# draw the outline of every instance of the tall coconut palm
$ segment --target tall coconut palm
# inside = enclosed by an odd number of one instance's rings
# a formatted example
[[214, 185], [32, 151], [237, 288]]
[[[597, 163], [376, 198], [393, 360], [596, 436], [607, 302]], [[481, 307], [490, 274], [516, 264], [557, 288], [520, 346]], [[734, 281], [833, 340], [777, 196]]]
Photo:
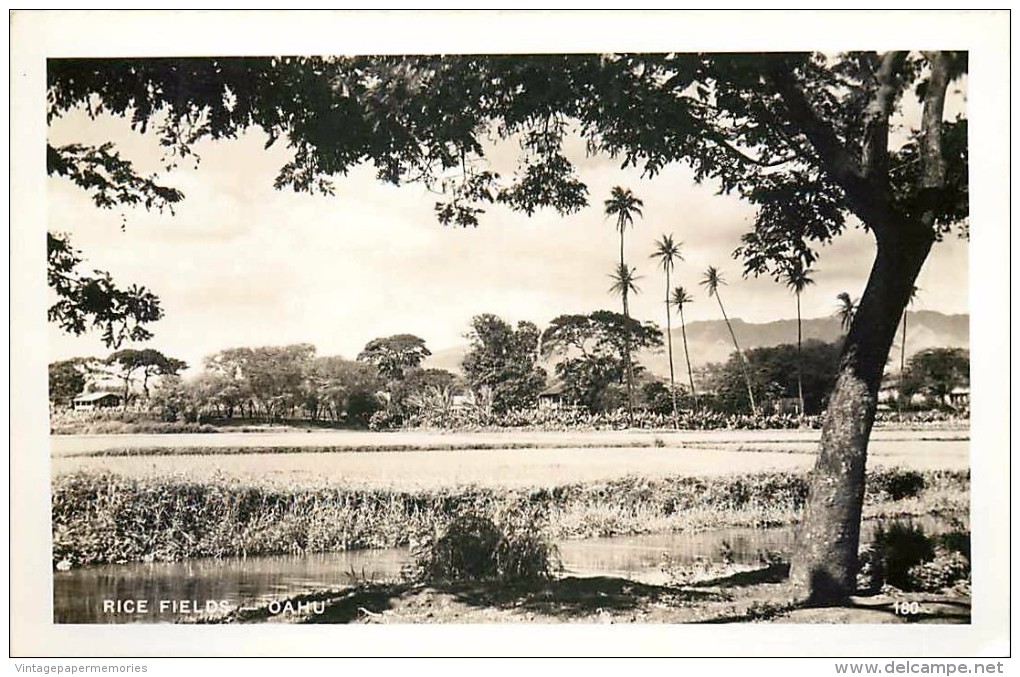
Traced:
[[670, 276], [676, 262], [684, 260], [681, 254], [681, 243], [675, 242], [672, 235], [663, 234], [660, 240], [655, 242], [655, 249], [651, 257], [657, 259], [665, 274], [666, 286], [665, 302], [666, 306], [668, 355], [670, 375], [670, 389], [674, 427], [677, 427], [677, 415], [673, 353], [672, 346], [670, 300], [669, 294], [670, 288]]
[[912, 286], [907, 305], [904, 309], [901, 322], [902, 324], [900, 372], [902, 376], [904, 372], [905, 366], [905, 357], [907, 330], [907, 308], [912, 305], [915, 301], [919, 290], [917, 286]]
[[801, 352], [802, 340], [801, 295], [805, 288], [815, 282], [809, 275], [813, 272], [810, 268], [805, 268], [802, 262], [798, 259], [791, 259], [785, 266], [783, 272], [783, 280], [787, 287], [792, 290], [796, 297], [797, 315], [797, 363], [798, 394], [801, 417], [804, 413], [804, 401], [802, 377], [803, 369]]
[[902, 327], [900, 365], [899, 380], [901, 385], [899, 395], [897, 399], [897, 407], [898, 413], [902, 413], [902, 384], [905, 372], [905, 358], [907, 331], [907, 308], [915, 302], [919, 288], [916, 286], [912, 286], [907, 303], [903, 311], [901, 321]]
[[848, 333], [852, 324], [857, 305], [857, 301], [851, 299], [850, 295], [844, 291], [837, 295], [838, 304], [835, 315], [840, 318], [841, 326], [844, 333]]
[[640, 293], [634, 282], [640, 278], [635, 275], [636, 269], [620, 264], [614, 272], [609, 275], [613, 282], [609, 292], [618, 294], [622, 297], [623, 311], [625, 319], [625, 344], [624, 359], [628, 390], [628, 424], [632, 423], [633, 413], [633, 400], [632, 396], [633, 386], [633, 373], [630, 352], [629, 327], [629, 310], [628, 299], [630, 293]]
[[715, 297], [717, 301], [734, 344], [745, 382], [753, 415], [757, 416], [757, 408], [745, 360], [729, 321], [719, 293], [719, 288], [726, 283], [721, 273], [713, 266], [709, 266], [700, 284], [705, 287], [710, 297]]
[[693, 373], [690, 360], [685, 328], [685, 321], [683, 311], [685, 305], [693, 302], [693, 297], [681, 286], [677, 286], [673, 291], [671, 302], [677, 309], [680, 316], [685, 356], [692, 396], [696, 410], [698, 407], [697, 397], [693, 379]]
[[[620, 259], [617, 273], [630, 270], [626, 265], [624, 255], [624, 236], [626, 228], [633, 225], [635, 215], [643, 216], [642, 212], [643, 202], [628, 189], [617, 186], [611, 189], [611, 197], [604, 202], [606, 216], [616, 216], [616, 227], [620, 235]], [[623, 285], [619, 292], [622, 298], [623, 312], [626, 321], [624, 334], [625, 342], [625, 367], [627, 383], [628, 417], [628, 423], [632, 422], [633, 402], [633, 376], [629, 327], [629, 313], [628, 296], [630, 292], [628, 285]]]
[[642, 211], [643, 201], [636, 197], [631, 190], [617, 186], [612, 188], [610, 198], [604, 201], [604, 212], [606, 216], [616, 216], [616, 227], [620, 235], [620, 265], [625, 265], [624, 250], [624, 234], [627, 227], [633, 225], [635, 216], [643, 217]]

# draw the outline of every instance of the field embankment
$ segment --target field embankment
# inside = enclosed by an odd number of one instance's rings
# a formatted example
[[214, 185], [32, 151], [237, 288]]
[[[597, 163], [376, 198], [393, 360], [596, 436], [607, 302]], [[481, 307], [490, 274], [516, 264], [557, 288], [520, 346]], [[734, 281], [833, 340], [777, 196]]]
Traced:
[[[713, 477], [626, 478], [607, 481], [574, 483], [539, 489], [506, 489], [474, 486], [440, 487], [407, 491], [337, 485], [289, 489], [228, 477], [198, 481], [177, 477], [129, 477], [105, 472], [85, 471], [56, 475], [52, 487], [53, 561], [81, 565], [101, 563], [328, 551], [408, 545], [409, 534], [444, 524], [464, 510], [485, 516], [513, 508], [515, 503], [540, 508], [547, 520], [549, 535], [554, 539], [695, 530], [727, 526], [769, 526], [796, 522], [807, 491], [807, 478], [803, 472], [771, 472]], [[865, 515], [967, 515], [969, 475], [967, 471], [916, 471], [879, 468], [869, 473]]]

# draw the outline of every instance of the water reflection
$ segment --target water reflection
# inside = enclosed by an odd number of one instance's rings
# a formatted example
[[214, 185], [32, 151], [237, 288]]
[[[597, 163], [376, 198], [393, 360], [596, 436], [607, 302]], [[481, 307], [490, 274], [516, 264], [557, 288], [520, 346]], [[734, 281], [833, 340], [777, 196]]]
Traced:
[[722, 562], [724, 557], [733, 562], [743, 564], [757, 563], [761, 555], [770, 552], [789, 553], [793, 547], [795, 534], [793, 527], [766, 529], [736, 528], [708, 532], [601, 538], [564, 542], [558, 545], [565, 573], [579, 575], [609, 575], [651, 582], [656, 579], [666, 556], [678, 564], [689, 564], [697, 561]]
[[[56, 623], [90, 623], [173, 622], [204, 612], [265, 604], [274, 600], [316, 591], [340, 588], [357, 581], [390, 579], [398, 576], [409, 555], [404, 548], [286, 556], [192, 560], [176, 563], [140, 563], [98, 566], [53, 573], [54, 589], [54, 619]], [[794, 527], [762, 529], [737, 528], [691, 533], [612, 537], [560, 542], [559, 551], [565, 575], [613, 576], [653, 583], [667, 578], [661, 570], [666, 555], [676, 564], [730, 561], [739, 564], [757, 564], [766, 553], [789, 555], [795, 543]], [[927, 533], [938, 533], [952, 526], [941, 520], [927, 518], [916, 521]], [[867, 541], [877, 522], [864, 523], [863, 540]]]
[[395, 549], [248, 558], [198, 559], [175, 563], [141, 563], [99, 566], [54, 573], [54, 619], [56, 623], [173, 622], [179, 618], [210, 610], [243, 607], [267, 602], [272, 599], [320, 590], [344, 587], [355, 580], [390, 578], [397, 575], [407, 558], [406, 550]]

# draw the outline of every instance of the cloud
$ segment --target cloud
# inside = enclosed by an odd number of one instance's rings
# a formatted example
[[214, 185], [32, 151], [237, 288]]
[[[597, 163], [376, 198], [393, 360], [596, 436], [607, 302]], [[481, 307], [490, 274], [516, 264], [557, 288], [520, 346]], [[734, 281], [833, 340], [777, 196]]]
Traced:
[[[335, 198], [273, 190], [273, 179], [289, 153], [285, 148], [264, 149], [261, 134], [251, 133], [234, 140], [201, 144], [201, 165], [178, 169], [167, 178], [187, 193], [175, 216], [129, 211], [123, 232], [119, 213], [94, 209], [86, 196], [63, 180], [50, 179], [47, 196], [51, 229], [68, 230], [93, 267], [109, 270], [117, 279], [149, 285], [163, 300], [167, 317], [155, 326], [154, 347], [196, 363], [206, 354], [231, 346], [313, 342], [323, 354], [354, 355], [373, 337], [402, 332], [420, 334], [434, 350], [461, 343], [471, 315], [483, 312], [544, 323], [559, 313], [618, 307], [619, 300], [608, 293], [609, 275], [619, 257], [619, 235], [601, 207], [614, 185], [629, 187], [644, 201], [644, 215], [624, 234], [628, 262], [644, 277], [632, 305], [635, 317], [663, 322], [664, 279], [649, 256], [658, 237], [669, 232], [682, 242], [684, 259], [671, 279], [696, 295], [687, 319], [718, 319], [718, 307], [697, 284], [709, 264], [722, 268], [730, 284], [721, 291], [729, 314], [753, 322], [795, 316], [795, 306], [788, 290], [768, 279], [744, 279], [732, 253], [754, 218], [753, 208], [733, 197], [717, 195], [714, 184], [695, 185], [690, 170], [674, 164], [653, 179], [642, 178], [639, 169], [619, 170], [617, 161], [583, 159], [583, 149], [574, 141], [570, 152], [579, 156], [579, 176], [589, 186], [590, 207], [565, 217], [544, 209], [529, 218], [497, 204], [488, 209], [479, 228], [462, 229], [439, 226], [432, 211], [436, 197], [417, 184], [396, 187], [379, 183], [370, 167], [360, 167], [338, 180]], [[836, 293], [845, 290], [858, 297], [863, 289], [875, 250], [870, 234], [851, 230], [821, 251], [814, 285], [802, 298], [804, 317], [831, 315]], [[953, 241], [937, 245], [918, 285], [925, 290], [919, 307], [950, 312], [967, 311], [967, 244]], [[116, 123], [99, 125], [146, 164], [158, 164], [158, 149]], [[78, 339], [51, 334], [53, 359], [81, 353], [108, 353], [93, 337]], [[52, 134], [70, 137], [86, 128], [65, 129], [58, 120]], [[515, 148], [511, 144], [498, 148], [497, 160], [505, 164]]]

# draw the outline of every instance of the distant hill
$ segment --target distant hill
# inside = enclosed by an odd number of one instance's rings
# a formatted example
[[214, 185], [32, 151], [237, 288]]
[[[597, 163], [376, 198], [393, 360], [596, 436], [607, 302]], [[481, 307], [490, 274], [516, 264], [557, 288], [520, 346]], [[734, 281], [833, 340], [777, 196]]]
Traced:
[[443, 369], [458, 374], [462, 373], [461, 366], [461, 362], [468, 349], [467, 345], [460, 346], [433, 351], [432, 355], [424, 360], [421, 367], [426, 368]]
[[[969, 314], [948, 315], [932, 311], [917, 311], [907, 313], [907, 357], [929, 347], [952, 347], [969, 348]], [[692, 365], [696, 368], [712, 362], [725, 362], [734, 349], [724, 320], [691, 322], [687, 326], [687, 336]], [[796, 342], [797, 324], [795, 318], [757, 324], [733, 318], [731, 324], [742, 349], [748, 349]], [[835, 316], [802, 320], [803, 340], [814, 339], [834, 342], [842, 333], [839, 320]], [[425, 367], [445, 369], [460, 374], [460, 363], [467, 350], [467, 345], [437, 350], [423, 363]], [[668, 376], [668, 357], [663, 350], [659, 353], [642, 353], [637, 358], [650, 372], [662, 376]], [[683, 370], [683, 346], [680, 328], [674, 326], [673, 333], [675, 368]], [[898, 330], [896, 341], [890, 353], [890, 370], [898, 370], [901, 335]]]
[[[907, 338], [906, 353], [908, 357], [921, 350], [934, 347], [969, 347], [969, 315], [948, 315], [931, 311], [919, 311], [907, 313]], [[699, 367], [712, 362], [725, 362], [733, 351], [732, 339], [723, 320], [691, 322], [687, 327], [687, 337], [693, 366]], [[736, 319], [731, 321], [734, 333], [742, 349], [746, 349], [796, 343], [797, 323], [795, 319], [786, 319], [767, 323], [755, 324]], [[835, 316], [802, 320], [803, 340], [816, 339], [830, 342], [837, 340], [842, 334], [840, 322]], [[668, 358], [664, 353], [644, 355], [639, 358], [648, 369], [657, 374], [668, 374]], [[896, 340], [890, 354], [890, 369], [898, 369], [901, 333], [898, 329]], [[679, 328], [673, 330], [674, 346], [674, 360], [683, 359], [682, 337]]]

